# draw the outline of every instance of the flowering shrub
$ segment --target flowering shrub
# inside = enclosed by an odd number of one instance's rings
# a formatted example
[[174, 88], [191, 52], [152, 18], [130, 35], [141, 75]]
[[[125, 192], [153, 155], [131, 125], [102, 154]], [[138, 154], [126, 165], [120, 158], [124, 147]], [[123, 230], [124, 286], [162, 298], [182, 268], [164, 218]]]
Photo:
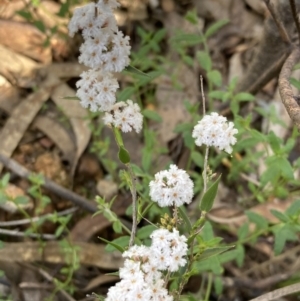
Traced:
[[[192, 273], [192, 264], [199, 254], [193, 255], [194, 242], [203, 225], [205, 214], [190, 228], [189, 239], [185, 236], [179, 234], [178, 227], [182, 220], [178, 215], [180, 206], [191, 203], [194, 193], [194, 184], [187, 172], [172, 164], [169, 169], [158, 172], [150, 183], [150, 198], [161, 207], [173, 206], [173, 218], [166, 216], [161, 220], [161, 228], [154, 230], [150, 236], [152, 241], [150, 247], [135, 244], [135, 236], [137, 228], [137, 197], [135, 179], [130, 162], [130, 157], [124, 146], [120, 131], [125, 133], [134, 130], [138, 133], [142, 130], [143, 118], [138, 105], [131, 100], [116, 102], [115, 94], [119, 85], [112, 72], [121, 72], [129, 63], [129, 56], [130, 52], [129, 37], [125, 36], [118, 30], [113, 11], [119, 4], [114, 0], [99, 0], [98, 3], [91, 3], [83, 7], [76, 9], [69, 25], [69, 32], [72, 37], [77, 31], [81, 31], [85, 41], [81, 47], [79, 61], [91, 69], [81, 74], [81, 78], [77, 83], [77, 95], [82, 106], [94, 112], [99, 111], [104, 113], [103, 123], [113, 128], [117, 143], [120, 149], [119, 158], [128, 168], [133, 205], [132, 216], [133, 222], [128, 249], [123, 251], [124, 265], [119, 272], [120, 281], [108, 290], [106, 301], [130, 301], [134, 300], [153, 301], [167, 301], [178, 300], [185, 284]], [[197, 146], [206, 145], [208, 155], [208, 148], [212, 146], [230, 153], [232, 152], [232, 147], [236, 142], [234, 135], [238, 132], [232, 122], [228, 123], [226, 118], [215, 113], [207, 114], [195, 127], [192, 134]], [[204, 187], [201, 210], [210, 210], [216, 192], [218, 181], [211, 185], [212, 191], [207, 195], [207, 171], [204, 167]], [[176, 275], [180, 268], [184, 268], [177, 291], [170, 293], [167, 288], [171, 274]], [[107, 214], [109, 209], [104, 203], [98, 208], [116, 224], [114, 213]], [[188, 240], [192, 255], [188, 257]], [[204, 159], [206, 167], [208, 157]], [[124, 226], [120, 227], [124, 229], [129, 230]]]
[[119, 86], [117, 81], [112, 72], [121, 72], [130, 63], [129, 56], [130, 52], [129, 37], [124, 35], [118, 29], [115, 17], [112, 10], [120, 5], [115, 1], [101, 0], [97, 3], [92, 3], [76, 9], [68, 27], [70, 36], [73, 37], [76, 32], [80, 30], [85, 41], [80, 48], [79, 62], [91, 68], [88, 72], [84, 72], [80, 75], [81, 79], [76, 84], [78, 89], [76, 94], [79, 99], [82, 106], [89, 109], [94, 112], [98, 111], [107, 112], [104, 119], [105, 123], [119, 128], [124, 132], [129, 132], [133, 129], [137, 132], [141, 131], [143, 118], [137, 105], [130, 100], [121, 103], [115, 104], [116, 100], [115, 94]]

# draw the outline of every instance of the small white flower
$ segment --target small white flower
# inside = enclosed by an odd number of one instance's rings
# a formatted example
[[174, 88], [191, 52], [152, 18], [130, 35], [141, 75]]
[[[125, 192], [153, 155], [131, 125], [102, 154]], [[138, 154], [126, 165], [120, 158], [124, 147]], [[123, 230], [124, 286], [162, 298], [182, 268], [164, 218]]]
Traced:
[[150, 196], [153, 201], [158, 203], [158, 205], [162, 207], [174, 205], [178, 207], [185, 203], [189, 204], [192, 200], [193, 194], [193, 188], [194, 184], [185, 171], [180, 169], [175, 165], [171, 165], [169, 171], [165, 170], [155, 174], [155, 178], [153, 182], [152, 180], [149, 185], [150, 187]]
[[209, 146], [213, 146], [228, 153], [232, 152], [232, 147], [236, 142], [236, 138], [233, 136], [239, 131], [234, 128], [234, 124], [231, 122], [227, 123], [227, 118], [222, 116], [218, 115], [219, 114], [214, 112], [209, 115], [205, 115], [202, 120], [198, 122], [194, 129], [192, 133], [192, 137], [195, 138], [195, 144], [199, 146], [204, 145], [202, 144]]
[[93, 2], [83, 6], [75, 9], [74, 13], [69, 23], [68, 27], [70, 36], [73, 37], [75, 33], [79, 30], [81, 30], [87, 27], [90, 22], [93, 21], [95, 13], [95, 3]]
[[117, 81], [111, 73], [95, 69], [90, 69], [80, 75], [81, 79], [76, 84], [78, 89], [76, 94], [80, 100], [81, 105], [86, 108], [90, 108], [91, 111], [100, 111], [104, 112], [111, 109], [115, 102], [115, 93], [119, 86]]
[[111, 111], [106, 113], [103, 119], [106, 125], [112, 125], [121, 129], [122, 132], [129, 132], [134, 129], [138, 134], [142, 129], [143, 117], [141, 113], [140, 114], [140, 109], [138, 105], [130, 100], [127, 100], [127, 102], [119, 102], [114, 105], [110, 110]]

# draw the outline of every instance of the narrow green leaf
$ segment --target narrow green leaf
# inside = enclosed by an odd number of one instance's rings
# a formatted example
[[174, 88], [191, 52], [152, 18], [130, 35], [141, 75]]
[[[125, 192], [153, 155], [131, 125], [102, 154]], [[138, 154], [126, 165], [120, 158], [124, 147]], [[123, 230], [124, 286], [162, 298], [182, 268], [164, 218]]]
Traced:
[[119, 149], [119, 151], [118, 156], [120, 161], [124, 164], [128, 164], [130, 161], [130, 156], [128, 151], [122, 146]]
[[201, 67], [207, 72], [211, 70], [212, 64], [211, 59], [208, 53], [204, 51], [198, 51], [197, 54], [197, 58]]
[[283, 213], [274, 209], [271, 209], [270, 211], [272, 214], [273, 215], [280, 221], [284, 222], [285, 223], [289, 222], [291, 220], [287, 217], [289, 216], [287, 216]]
[[138, 69], [133, 66], [129, 65], [130, 66], [125, 67], [124, 71], [134, 74], [136, 74], [140, 76], [151, 77], [146, 73], [145, 73], [142, 71]]
[[248, 223], [244, 223], [238, 230], [238, 236], [239, 240], [242, 240], [246, 238], [249, 232], [249, 225]]
[[215, 86], [220, 87], [222, 84], [222, 78], [221, 73], [217, 70], [212, 70], [207, 73], [208, 80], [209, 79]]
[[276, 155], [277, 153], [278, 155], [279, 150], [280, 152], [282, 142], [280, 138], [279, 137], [275, 135], [273, 131], [270, 131], [268, 135], [268, 140], [272, 149]]
[[255, 100], [255, 98], [252, 94], [244, 92], [241, 92], [235, 95], [234, 96], [234, 100], [237, 101], [251, 101]]
[[242, 268], [241, 267], [243, 266], [245, 255], [245, 249], [243, 245], [242, 244], [238, 244], [236, 247], [236, 252], [237, 250], [236, 257], [237, 255], [236, 260], [238, 267]]
[[300, 90], [300, 81], [292, 77], [290, 79], [290, 83], [296, 88], [299, 90]]
[[144, 109], [146, 110], [143, 110], [142, 114], [147, 118], [154, 121], [161, 122], [162, 122], [162, 119], [160, 115], [156, 112], [152, 110]]
[[215, 90], [217, 91], [212, 91], [207, 95], [211, 98], [217, 99], [219, 100], [223, 100], [224, 94], [227, 92], [223, 91], [219, 91]]
[[203, 155], [200, 152], [196, 151], [192, 151], [191, 154], [191, 158], [192, 160], [195, 164], [196, 165], [199, 167], [203, 167], [204, 161]]
[[203, 211], [207, 212], [212, 208], [214, 200], [216, 196], [218, 188], [218, 185], [221, 178], [221, 174], [218, 178], [210, 187], [204, 194], [200, 203], [200, 209]]
[[286, 214], [291, 216], [297, 214], [299, 214], [300, 208], [300, 199], [299, 199], [295, 201], [291, 204], [291, 205], [285, 212]]
[[229, 20], [222, 20], [215, 22], [215, 23], [208, 27], [208, 28], [205, 32], [204, 34], [206, 38], [210, 37], [212, 35], [225, 25], [229, 23]]
[[106, 251], [111, 252], [117, 250], [119, 250], [122, 254], [125, 250], [125, 247], [128, 246], [129, 241], [130, 237], [128, 236], [122, 236], [112, 241], [112, 242], [100, 237], [97, 237], [101, 240], [106, 243], [107, 243], [107, 246], [105, 248]]
[[192, 225], [189, 218], [186, 214], [186, 213], [182, 207], [178, 207], [179, 213], [185, 224], [187, 228], [187, 231], [189, 234], [192, 228]]
[[123, 89], [122, 90], [121, 92], [117, 94], [117, 101], [125, 101], [131, 98], [131, 96], [135, 93], [136, 89], [135, 87], [127, 87]]
[[259, 229], [266, 229], [268, 226], [268, 222], [265, 218], [258, 214], [252, 211], [248, 211], [248, 209], [245, 213], [247, 216], [250, 222], [254, 223], [257, 227]]
[[274, 246], [274, 251], [275, 255], [279, 255], [282, 251], [285, 245], [286, 241], [285, 231], [282, 227], [275, 232], [275, 234], [274, 239], [275, 237]]
[[217, 255], [225, 252], [229, 250], [234, 248], [234, 246], [225, 246], [223, 247], [219, 247], [209, 248], [203, 251], [203, 253], [198, 256], [200, 257], [197, 257], [197, 261], [200, 261]]
[[143, 227], [137, 231], [137, 235], [136, 236], [140, 239], [142, 240], [143, 239], [149, 238], [153, 231], [157, 229], [157, 227], [153, 225], [147, 225]]

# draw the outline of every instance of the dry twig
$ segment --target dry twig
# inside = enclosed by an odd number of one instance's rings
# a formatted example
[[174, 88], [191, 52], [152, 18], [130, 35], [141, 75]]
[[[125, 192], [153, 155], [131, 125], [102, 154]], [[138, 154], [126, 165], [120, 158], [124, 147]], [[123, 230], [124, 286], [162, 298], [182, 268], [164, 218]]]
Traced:
[[[97, 207], [95, 205], [85, 198], [59, 185], [44, 176], [44, 182], [43, 187], [51, 191], [57, 195], [70, 201], [89, 212], [94, 213], [97, 211]], [[15, 174], [23, 178], [28, 179], [32, 173], [25, 168], [14, 160], [7, 157], [1, 154], [0, 155], [0, 161], [6, 168], [10, 170]]]
[[273, 300], [295, 293], [300, 292], [300, 283], [296, 283], [273, 291], [265, 294], [253, 299], [249, 300], [250, 301], [269, 301]]

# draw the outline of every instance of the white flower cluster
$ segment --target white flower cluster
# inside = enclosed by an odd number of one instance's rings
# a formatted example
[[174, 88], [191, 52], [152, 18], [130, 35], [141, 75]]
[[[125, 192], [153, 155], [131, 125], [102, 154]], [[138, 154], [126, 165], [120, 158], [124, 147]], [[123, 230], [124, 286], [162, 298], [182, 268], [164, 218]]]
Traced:
[[219, 114], [214, 112], [209, 115], [205, 115], [202, 120], [198, 122], [194, 129], [192, 133], [192, 137], [195, 138], [195, 144], [199, 146], [204, 145], [217, 147], [218, 149], [226, 151], [228, 153], [232, 153], [232, 147], [230, 146], [235, 144], [237, 140], [234, 136], [238, 131], [234, 126], [233, 122], [227, 122], [227, 118], [219, 115]]
[[122, 254], [125, 258], [124, 267], [120, 268], [119, 275], [121, 279], [115, 286], [110, 288], [107, 295], [106, 301], [173, 301], [173, 297], [169, 295], [165, 285], [161, 271], [175, 272], [186, 264], [187, 246], [186, 242], [187, 240], [185, 236], [180, 236], [179, 232], [175, 229], [171, 232], [165, 229], [158, 229], [151, 234], [152, 242], [151, 247], [141, 246], [134, 246]]
[[178, 207], [185, 203], [189, 203], [192, 201], [193, 193], [193, 182], [190, 178], [186, 171], [180, 169], [175, 165], [171, 165], [169, 170], [159, 171], [155, 176], [154, 181], [151, 181], [149, 185], [150, 187], [150, 196], [152, 200], [158, 203], [158, 205], [162, 207], [174, 205]]
[[[121, 72], [130, 62], [129, 58], [130, 52], [129, 37], [124, 35], [118, 29], [113, 10], [120, 5], [116, 0], [100, 0], [96, 3], [92, 2], [82, 7], [75, 9], [73, 16], [69, 23], [69, 35], [73, 37], [76, 32], [81, 31], [85, 42], [81, 45], [80, 50], [79, 62], [91, 68], [88, 72], [84, 72], [80, 75], [81, 79], [76, 84], [78, 89], [76, 94], [80, 100], [82, 106], [89, 109], [94, 112], [97, 111], [107, 112], [117, 108], [116, 116], [120, 113], [119, 107], [122, 107], [122, 111], [131, 112], [130, 119], [136, 119], [133, 121], [131, 120], [129, 124], [124, 121], [116, 125], [116, 122], [109, 123], [120, 128], [125, 131], [130, 131], [133, 129], [141, 129], [143, 118], [139, 110], [135, 108], [133, 115], [131, 101], [119, 105], [115, 105], [116, 99], [115, 94], [119, 85], [112, 72]], [[128, 105], [128, 110], [124, 107]]]
[[97, 3], [90, 3], [82, 7], [76, 9], [72, 18], [69, 23], [69, 32], [70, 36], [74, 36], [77, 31], [82, 30], [82, 34], [85, 41], [81, 46], [80, 49], [81, 54], [79, 58], [79, 62], [91, 68], [100, 68], [105, 71], [114, 72], [121, 72], [125, 67], [129, 65], [129, 56], [130, 52], [129, 37], [124, 35], [118, 29], [115, 17], [113, 13], [113, 9], [119, 6], [118, 2], [113, 0], [101, 0]]
[[119, 102], [115, 103], [110, 112], [106, 112], [103, 119], [105, 124], [114, 126], [120, 128], [122, 132], [128, 132], [134, 129], [138, 133], [141, 131], [143, 118], [140, 112], [140, 108], [137, 104], [132, 102], [132, 100], [127, 100], [127, 102]]

